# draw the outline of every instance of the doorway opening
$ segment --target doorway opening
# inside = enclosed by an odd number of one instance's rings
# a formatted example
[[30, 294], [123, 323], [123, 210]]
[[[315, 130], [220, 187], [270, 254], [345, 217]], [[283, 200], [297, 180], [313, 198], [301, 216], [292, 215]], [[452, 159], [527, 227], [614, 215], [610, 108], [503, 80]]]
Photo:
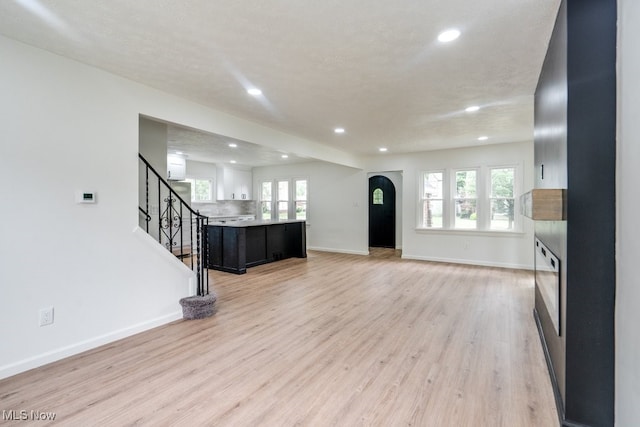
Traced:
[[380, 175], [376, 175], [369, 178], [369, 247], [378, 248], [396, 248], [396, 190], [394, 184], [389, 178]]

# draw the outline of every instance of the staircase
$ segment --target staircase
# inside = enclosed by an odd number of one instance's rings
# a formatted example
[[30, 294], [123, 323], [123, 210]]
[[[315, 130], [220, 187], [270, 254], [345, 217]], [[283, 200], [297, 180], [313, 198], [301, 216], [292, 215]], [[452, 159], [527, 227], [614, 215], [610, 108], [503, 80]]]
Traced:
[[140, 187], [139, 202], [140, 225], [143, 229], [194, 271], [197, 279], [197, 296], [204, 296], [209, 294], [208, 272], [206, 268], [206, 253], [207, 249], [205, 228], [209, 219], [191, 208], [189, 204], [179, 196], [141, 154], [139, 154]]

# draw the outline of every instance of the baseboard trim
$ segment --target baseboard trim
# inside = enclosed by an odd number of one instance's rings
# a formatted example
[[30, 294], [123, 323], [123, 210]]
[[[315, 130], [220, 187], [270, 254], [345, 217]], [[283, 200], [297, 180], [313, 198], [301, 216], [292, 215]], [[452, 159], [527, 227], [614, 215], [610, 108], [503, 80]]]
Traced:
[[504, 263], [483, 261], [464, 259], [445, 258], [435, 257], [429, 257], [402, 253], [402, 258], [404, 259], [426, 261], [448, 263], [458, 264], [473, 265], [488, 267], [492, 267], [509, 269], [528, 270], [533, 270], [533, 266], [529, 265]]
[[40, 367], [45, 365], [98, 347], [136, 334], [177, 320], [182, 319], [182, 311], [178, 311], [146, 321], [99, 336], [82, 341], [13, 363], [0, 367], [0, 379], [7, 378], [32, 369]]
[[332, 248], [316, 247], [312, 247], [308, 246], [307, 249], [310, 250], [324, 252], [340, 253], [356, 255], [369, 255], [369, 251], [361, 251], [349, 250]]
[[561, 425], [563, 427], [589, 427], [591, 426], [587, 425], [579, 423], [572, 422], [568, 420], [564, 420]]
[[[533, 270], [533, 266], [529, 265], [501, 263], [461, 259], [444, 258], [434, 257], [429, 257], [414, 255], [408, 255], [403, 253], [401, 257], [403, 259], [435, 262], [459, 264], [472, 265], [510, 269], [527, 270]], [[324, 252], [340, 253], [358, 255], [369, 255], [369, 251], [358, 251], [332, 248], [318, 247], [314, 247], [308, 246], [307, 249], [310, 250]]]

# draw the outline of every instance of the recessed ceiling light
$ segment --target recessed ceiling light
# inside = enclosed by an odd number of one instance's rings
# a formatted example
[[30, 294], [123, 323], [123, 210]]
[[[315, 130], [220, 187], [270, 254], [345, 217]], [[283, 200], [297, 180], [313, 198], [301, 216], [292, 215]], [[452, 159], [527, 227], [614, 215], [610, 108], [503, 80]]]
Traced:
[[282, 156], [281, 154], [281, 158], [285, 159], [289, 157], [287, 154], [283, 154]]
[[235, 143], [229, 143], [228, 146], [232, 148], [236, 148], [237, 146], [237, 144]]
[[483, 141], [488, 140], [488, 136], [481, 136], [477, 138], [478, 140], [479, 141]]
[[334, 131], [335, 133], [340, 134], [344, 133], [345, 131], [345, 129], [343, 128], [335, 128]]
[[237, 162], [234, 160], [230, 160], [231, 165], [232, 164], [235, 164]]
[[455, 29], [450, 29], [440, 33], [438, 36], [438, 41], [443, 42], [443, 43], [450, 42], [455, 40], [459, 37], [461, 33], [459, 30]]
[[382, 147], [378, 149], [380, 150], [378, 151], [382, 152], [386, 152], [389, 150], [385, 147]]
[[481, 108], [478, 106], [470, 106], [465, 109], [466, 112], [475, 112], [479, 110]]
[[175, 154], [180, 155], [182, 155], [184, 153], [180, 151], [176, 151]]
[[247, 93], [253, 96], [258, 96], [262, 94], [262, 92], [260, 89], [256, 88], [251, 88], [247, 90]]

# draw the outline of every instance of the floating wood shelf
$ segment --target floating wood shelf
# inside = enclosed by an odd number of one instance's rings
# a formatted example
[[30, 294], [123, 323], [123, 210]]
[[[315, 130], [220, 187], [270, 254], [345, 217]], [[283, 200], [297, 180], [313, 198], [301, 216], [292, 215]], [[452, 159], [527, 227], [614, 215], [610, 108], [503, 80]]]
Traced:
[[566, 220], [566, 189], [534, 189], [521, 196], [521, 201], [520, 205], [524, 216], [528, 217], [534, 220], [538, 220], [557, 221]]

